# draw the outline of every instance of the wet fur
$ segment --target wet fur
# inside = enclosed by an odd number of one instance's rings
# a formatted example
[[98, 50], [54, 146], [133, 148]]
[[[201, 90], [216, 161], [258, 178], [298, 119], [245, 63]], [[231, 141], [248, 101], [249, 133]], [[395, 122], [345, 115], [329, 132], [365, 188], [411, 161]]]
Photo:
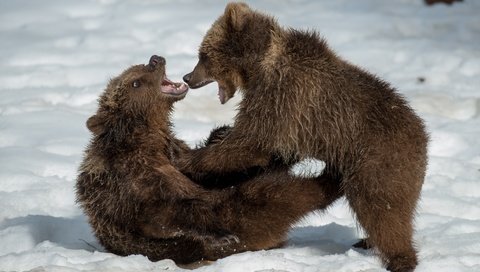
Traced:
[[[128, 69], [110, 82], [99, 100], [99, 110], [87, 122], [87, 126], [93, 133], [93, 137], [85, 152], [84, 158], [79, 170], [76, 187], [77, 200], [87, 216], [97, 238], [108, 251], [121, 255], [143, 254], [153, 261], [168, 258], [182, 264], [206, 259], [213, 260], [238, 252], [272, 248], [282, 245], [291, 226], [309, 212], [324, 207], [338, 191], [338, 186], [332, 186], [323, 179], [298, 179], [291, 176], [283, 169], [273, 167], [263, 171], [250, 181], [225, 189], [208, 190], [192, 181], [176, 169], [175, 160], [183, 153], [189, 152], [188, 146], [172, 134], [169, 118], [173, 103], [183, 97], [166, 96], [158, 91], [164, 72], [164, 65], [153, 68], [142, 64]], [[209, 145], [214, 145], [222, 136], [216, 129], [209, 140]], [[131, 87], [133, 81], [140, 81], [140, 88]], [[327, 199], [321, 199], [320, 195], [325, 195]]]
[[428, 139], [423, 122], [409, 106], [405, 100], [390, 84], [337, 56], [316, 32], [284, 29], [271, 17], [251, 9], [244, 3], [230, 3], [205, 36], [199, 50], [199, 61], [192, 73], [188, 75], [189, 86], [206, 79], [216, 80], [228, 98], [232, 97], [238, 88], [243, 94], [233, 128], [221, 143], [195, 150], [180, 161], [181, 169], [187, 172], [206, 171], [217, 173], [246, 169], [252, 165], [267, 165], [271, 156], [278, 156], [286, 163], [306, 158], [316, 158], [327, 163], [323, 174], [341, 183], [346, 198], [358, 221], [369, 237], [369, 246], [375, 247], [389, 270], [394, 271], [411, 271], [417, 266], [417, 258], [412, 239], [415, 210], [424, 179], [427, 162], [427, 145]]

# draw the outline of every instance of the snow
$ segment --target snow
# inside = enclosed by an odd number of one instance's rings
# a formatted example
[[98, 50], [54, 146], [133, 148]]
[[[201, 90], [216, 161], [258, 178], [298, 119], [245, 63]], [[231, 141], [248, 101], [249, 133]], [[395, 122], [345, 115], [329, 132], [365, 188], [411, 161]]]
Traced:
[[[0, 4], [0, 271], [184, 271], [168, 259], [154, 263], [142, 256], [121, 257], [105, 252], [92, 235], [85, 217], [74, 201], [74, 187], [77, 167], [90, 136], [84, 122], [96, 110], [96, 99], [110, 78], [132, 64], [145, 63], [152, 54], [163, 55], [167, 60], [169, 78], [178, 80], [195, 66], [198, 46], [210, 24], [222, 13], [226, 2], [215, 0], [196, 1], [138, 0], [83, 0], [3, 0]], [[251, 6], [275, 15], [281, 24], [304, 29], [316, 29], [326, 38], [338, 54], [389, 81], [404, 95], [426, 123], [430, 134], [429, 165], [416, 220], [416, 238], [420, 260], [417, 271], [480, 271], [480, 15], [480, 1], [469, 0], [452, 6], [440, 5], [425, 7], [421, 0], [375, 0], [353, 1], [262, 0], [249, 2]], [[342, 200], [323, 213], [310, 215], [292, 229], [286, 248], [237, 254], [196, 269], [196, 271], [385, 271], [372, 251], [352, 249], [351, 245], [361, 234], [346, 203]], [[213, 126], [232, 122], [238, 97], [224, 105], [219, 105], [214, 84], [198, 90], [191, 90], [186, 99], [177, 104], [174, 119], [176, 134], [193, 146], [206, 136]]]

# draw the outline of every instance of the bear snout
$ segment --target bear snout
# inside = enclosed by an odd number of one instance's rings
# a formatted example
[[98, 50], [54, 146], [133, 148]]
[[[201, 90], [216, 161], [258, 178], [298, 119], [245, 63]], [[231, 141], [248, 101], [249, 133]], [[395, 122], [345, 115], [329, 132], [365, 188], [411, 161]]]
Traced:
[[191, 79], [193, 72], [191, 72], [183, 76], [183, 81], [188, 84]]
[[160, 64], [161, 65], [165, 65], [166, 63], [166, 62], [165, 58], [156, 55], [152, 55], [149, 61], [149, 66], [155, 67]]

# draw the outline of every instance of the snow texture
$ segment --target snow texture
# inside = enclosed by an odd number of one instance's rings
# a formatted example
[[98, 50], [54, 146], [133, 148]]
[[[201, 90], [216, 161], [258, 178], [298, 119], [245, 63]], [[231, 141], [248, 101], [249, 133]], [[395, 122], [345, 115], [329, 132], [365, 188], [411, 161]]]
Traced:
[[[132, 64], [145, 63], [153, 53], [166, 57], [169, 77], [178, 81], [196, 65], [198, 44], [211, 24], [224, 10], [225, 1], [109, 0], [1, 0], [0, 8], [0, 271], [184, 271], [168, 259], [154, 263], [142, 256], [121, 257], [105, 252], [95, 239], [85, 217], [74, 200], [74, 184], [83, 149], [91, 138], [84, 121], [96, 111], [96, 99], [110, 78]], [[352, 1], [263, 0], [248, 2], [251, 6], [276, 16], [282, 25], [319, 31], [339, 55], [391, 82], [407, 99], [427, 124], [431, 139], [428, 170], [418, 210], [415, 238], [418, 246], [420, 261], [417, 271], [480, 271], [480, 1], [468, 0], [452, 6], [440, 5], [426, 7], [421, 0], [374, 0]], [[292, 229], [287, 246], [281, 249], [236, 254], [195, 270], [200, 271], [310, 271], [385, 271], [372, 252], [350, 248], [361, 234], [346, 203], [343, 199], [324, 213], [310, 215]], [[209, 130], [216, 125], [231, 123], [239, 96], [222, 107], [216, 96], [216, 83], [190, 92], [186, 99], [177, 104], [174, 116], [175, 129], [179, 137], [193, 145], [208, 135]]]

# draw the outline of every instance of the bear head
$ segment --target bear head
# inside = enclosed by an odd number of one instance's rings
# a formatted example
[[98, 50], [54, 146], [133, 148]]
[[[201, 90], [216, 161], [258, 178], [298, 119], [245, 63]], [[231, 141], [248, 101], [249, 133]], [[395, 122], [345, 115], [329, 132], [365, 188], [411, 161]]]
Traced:
[[89, 118], [87, 122], [88, 129], [96, 135], [107, 133], [121, 134], [122, 129], [132, 129], [137, 125], [146, 125], [150, 120], [160, 118], [164, 123], [169, 124], [167, 120], [173, 107], [173, 103], [184, 98], [188, 90], [187, 84], [181, 83], [175, 83], [169, 80], [166, 76], [165, 68], [166, 62], [164, 58], [159, 56], [154, 55], [150, 59], [147, 65], [135, 65], [129, 68], [116, 77], [111, 80], [102, 94], [99, 99], [99, 106], [96, 114]]
[[233, 3], [227, 4], [224, 14], [216, 20], [206, 34], [199, 49], [199, 60], [193, 71], [183, 77], [184, 81], [193, 89], [202, 87], [214, 81], [218, 83], [219, 91], [218, 93], [220, 101], [223, 104], [233, 97], [238, 88], [245, 89], [245, 82], [248, 81], [249, 75], [254, 70], [254, 66], [259, 64], [268, 49], [270, 42], [272, 30], [276, 27], [276, 23], [273, 18], [251, 9], [246, 3]]

